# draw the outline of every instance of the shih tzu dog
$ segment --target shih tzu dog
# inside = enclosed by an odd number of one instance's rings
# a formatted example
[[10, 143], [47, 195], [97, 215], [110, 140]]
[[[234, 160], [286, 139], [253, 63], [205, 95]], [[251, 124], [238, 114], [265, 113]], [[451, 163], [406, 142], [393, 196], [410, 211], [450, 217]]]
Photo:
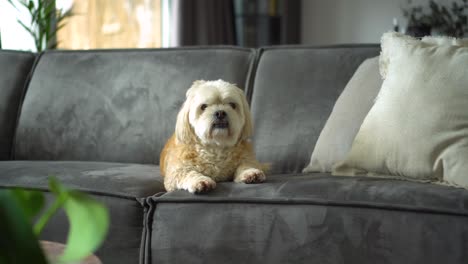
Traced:
[[248, 183], [260, 183], [266, 180], [264, 171], [267, 167], [257, 161], [251, 144], [248, 139], [253, 134], [253, 128], [250, 111], [243, 91], [233, 84], [220, 80], [215, 81], [195, 81], [186, 94], [186, 99], [177, 117], [174, 135], [169, 139], [161, 153], [160, 160], [161, 173], [164, 178], [164, 184], [167, 191], [172, 191], [178, 189], [186, 190], [192, 193], [202, 193], [216, 188], [216, 182], [229, 181]]

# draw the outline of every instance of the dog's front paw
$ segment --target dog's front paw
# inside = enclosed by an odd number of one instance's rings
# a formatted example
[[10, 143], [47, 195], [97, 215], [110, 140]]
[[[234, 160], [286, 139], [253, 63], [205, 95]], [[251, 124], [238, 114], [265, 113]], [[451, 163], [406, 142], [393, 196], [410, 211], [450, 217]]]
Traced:
[[264, 172], [258, 169], [252, 168], [248, 169], [247, 169], [240, 173], [241, 174], [237, 177], [236, 178], [236, 182], [241, 182], [249, 184], [252, 183], [260, 183], [265, 181], [266, 180], [266, 176]]
[[204, 193], [209, 191], [215, 188], [216, 186], [216, 182], [212, 179], [210, 177], [204, 176], [199, 176], [193, 178], [187, 179], [187, 183], [186, 188], [190, 193]]

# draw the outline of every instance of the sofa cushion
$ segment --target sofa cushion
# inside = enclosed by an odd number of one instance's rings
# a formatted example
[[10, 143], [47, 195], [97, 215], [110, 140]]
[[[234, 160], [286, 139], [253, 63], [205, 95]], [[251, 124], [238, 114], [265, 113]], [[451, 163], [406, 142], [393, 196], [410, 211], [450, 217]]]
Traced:
[[214, 191], [205, 195], [193, 195], [183, 191], [177, 191], [141, 200], [146, 208], [144, 234], [144, 263], [177, 263], [187, 261], [191, 263], [204, 263], [208, 259], [213, 263], [403, 263], [465, 263], [467, 257], [468, 237], [468, 191], [444, 186], [377, 178], [355, 177], [338, 177], [325, 173], [270, 176], [265, 184], [250, 185], [231, 183], [220, 183]]
[[264, 162], [272, 163], [272, 173], [300, 172], [310, 160], [311, 154], [320, 133], [331, 111], [336, 100], [351, 77], [363, 60], [378, 55], [380, 48], [376, 45], [353, 45], [318, 48], [296, 47], [280, 47], [264, 49], [261, 53], [252, 86], [249, 92], [252, 98], [251, 106], [255, 129], [254, 144], [258, 158]]
[[361, 64], [352, 77], [337, 100], [329, 117], [317, 141], [309, 164], [304, 170], [304, 172], [331, 172], [333, 165], [338, 162], [343, 160], [351, 148], [352, 143], [363, 121], [373, 104], [382, 84], [382, 79], [379, 73], [379, 58], [375, 57], [366, 60]]
[[28, 76], [31, 70], [36, 56], [33, 53], [0, 50], [0, 103], [0, 160], [6, 160], [10, 159], [11, 149], [21, 98]]
[[203, 48], [139, 50], [54, 51], [44, 53], [38, 63], [28, 89], [20, 116], [16, 137], [14, 154], [16, 159], [31, 160], [85, 160], [158, 164], [160, 151], [166, 141], [174, 131], [176, 115], [185, 98], [185, 93], [195, 79], [223, 79], [243, 87], [255, 52], [249, 49], [220, 47], [218, 48]]
[[418, 180], [440, 181], [468, 188], [468, 74], [468, 46], [429, 43], [404, 35], [392, 32], [384, 34], [382, 40], [381, 70], [385, 79], [375, 103], [364, 120], [350, 150], [345, 160], [334, 169], [333, 173], [339, 175], [358, 175], [393, 176]]
[[[110, 213], [110, 223], [108, 236], [97, 252], [97, 256], [105, 263], [138, 263], [139, 259], [141, 238], [143, 226], [143, 208], [136, 198], [149, 196], [164, 192], [164, 188], [158, 166], [148, 165], [95, 162], [80, 162], [58, 161], [53, 162], [39, 161], [0, 161], [0, 188], [22, 187], [42, 190], [46, 193], [47, 202], [50, 206], [52, 197], [47, 188], [49, 175], [56, 177], [64, 186], [86, 192], [106, 206]], [[68, 228], [68, 221], [63, 211], [53, 217], [41, 234], [41, 239], [66, 243]]]
[[48, 190], [48, 179], [51, 175], [58, 179], [61, 183], [67, 187], [101, 195], [115, 196], [135, 199], [136, 198], [149, 196], [160, 192], [164, 192], [163, 180], [160, 174], [158, 166], [148, 165], [96, 162], [49, 161], [0, 161], [0, 187], [20, 187]]
[[468, 191], [463, 189], [440, 185], [381, 178], [365, 177], [332, 176], [328, 173], [307, 173], [303, 174], [286, 174], [269, 176], [266, 183], [249, 185], [229, 182], [225, 183], [218, 183], [217, 187], [212, 192], [202, 195], [194, 195], [184, 191], [177, 191], [165, 193], [148, 199], [160, 202], [245, 202], [264, 203], [314, 203], [328, 205], [357, 206], [394, 210], [406, 210], [468, 216]]

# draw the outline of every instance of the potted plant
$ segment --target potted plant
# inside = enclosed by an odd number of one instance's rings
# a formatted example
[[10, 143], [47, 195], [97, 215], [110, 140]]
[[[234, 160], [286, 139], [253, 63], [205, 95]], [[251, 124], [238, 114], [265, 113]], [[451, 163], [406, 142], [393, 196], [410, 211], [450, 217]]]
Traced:
[[[109, 221], [109, 216], [107, 208], [87, 195], [78, 191], [65, 188], [52, 177], [49, 181], [49, 187], [55, 199], [50, 207], [44, 209], [44, 194], [39, 191], [20, 189], [6, 189], [0, 190], [0, 235], [0, 263], [35, 263], [39, 264], [56, 263], [75, 263], [91, 255], [103, 241], [107, 233]], [[50, 242], [40, 242], [38, 238], [47, 222], [60, 208], [64, 209], [69, 220], [70, 226], [66, 247], [62, 254], [58, 256], [50, 251], [50, 245], [58, 245]], [[45, 248], [49, 247], [49, 253]]]
[[57, 46], [56, 34], [65, 24], [65, 19], [72, 15], [71, 8], [66, 12], [60, 9], [56, 9], [56, 0], [6, 0], [17, 9], [20, 6], [26, 8], [31, 17], [31, 21], [29, 25], [24, 23], [18, 19], [18, 23], [33, 37], [37, 52], [41, 52], [47, 49], [55, 49]]
[[427, 6], [419, 5], [412, 5], [412, 0], [407, 0], [407, 7], [403, 8], [402, 7], [403, 15], [408, 21], [407, 34], [417, 37], [422, 37], [428, 35], [443, 35], [455, 37], [462, 37], [468, 34], [468, 0], [457, 0], [452, 2], [450, 6], [440, 4], [433, 0], [430, 0]]

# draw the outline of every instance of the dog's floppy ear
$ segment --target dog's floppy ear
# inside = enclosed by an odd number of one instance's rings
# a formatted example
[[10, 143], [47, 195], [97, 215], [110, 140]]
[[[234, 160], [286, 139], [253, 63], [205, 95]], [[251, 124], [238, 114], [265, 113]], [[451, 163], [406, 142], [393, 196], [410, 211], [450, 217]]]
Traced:
[[187, 100], [183, 105], [177, 116], [176, 124], [175, 129], [175, 133], [177, 142], [184, 143], [188, 143], [190, 140], [192, 132], [192, 129], [189, 122], [189, 105]]
[[189, 113], [192, 96], [192, 91], [195, 84], [196, 83], [193, 84], [191, 88], [187, 90], [186, 95], [186, 100], [183, 104], [177, 116], [175, 131], [176, 141], [181, 143], [188, 144], [193, 136], [193, 131], [189, 121]]
[[239, 90], [245, 121], [244, 126], [242, 130], [241, 137], [242, 140], [245, 140], [249, 138], [253, 135], [253, 123], [251, 113], [249, 107], [249, 105], [247, 101], [243, 91], [240, 89]]

